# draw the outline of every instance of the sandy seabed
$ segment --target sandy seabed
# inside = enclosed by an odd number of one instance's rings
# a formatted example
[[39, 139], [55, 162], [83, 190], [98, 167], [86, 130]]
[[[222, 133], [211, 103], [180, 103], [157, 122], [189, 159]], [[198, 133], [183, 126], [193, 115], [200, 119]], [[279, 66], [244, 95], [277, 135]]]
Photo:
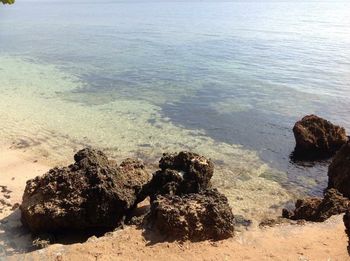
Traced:
[[20, 202], [26, 180], [45, 173], [51, 166], [25, 150], [11, 149], [6, 146], [0, 149], [0, 185], [6, 186], [6, 190], [0, 188], [0, 260], [118, 260], [235, 260], [350, 260], [347, 250], [347, 240], [341, 215], [335, 216], [323, 223], [308, 223], [301, 225], [282, 224], [274, 227], [260, 228], [254, 224], [246, 231], [236, 233], [233, 238], [217, 242], [204, 241], [195, 243], [191, 242], [163, 242], [155, 238], [144, 236], [144, 231], [130, 225], [124, 229], [112, 232], [102, 237], [90, 237], [86, 242], [69, 244], [54, 244], [44, 249], [32, 251], [29, 250], [32, 240], [30, 234], [21, 226], [19, 209], [14, 210], [5, 204], [13, 205]]

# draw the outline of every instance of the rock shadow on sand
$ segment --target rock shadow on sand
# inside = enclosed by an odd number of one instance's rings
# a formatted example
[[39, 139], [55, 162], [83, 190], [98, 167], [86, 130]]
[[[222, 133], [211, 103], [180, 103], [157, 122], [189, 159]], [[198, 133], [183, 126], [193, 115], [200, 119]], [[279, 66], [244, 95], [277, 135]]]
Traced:
[[47, 246], [50, 244], [59, 244], [66, 245], [86, 242], [91, 236], [100, 237], [109, 231], [101, 229], [92, 229], [84, 231], [79, 230], [64, 230], [54, 233], [31, 234], [29, 229], [22, 225], [21, 220], [21, 214], [18, 208], [6, 217], [0, 220], [0, 259], [7, 256], [12, 256], [17, 254], [28, 253]]

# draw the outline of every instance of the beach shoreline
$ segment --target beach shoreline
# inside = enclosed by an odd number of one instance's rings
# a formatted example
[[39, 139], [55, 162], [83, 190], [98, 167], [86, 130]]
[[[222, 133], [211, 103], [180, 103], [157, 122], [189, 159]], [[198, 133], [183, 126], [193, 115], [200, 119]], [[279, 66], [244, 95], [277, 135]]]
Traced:
[[[257, 260], [349, 260], [347, 249], [347, 240], [341, 215], [335, 216], [323, 223], [307, 223], [303, 225], [280, 224], [273, 227], [259, 228], [256, 223], [242, 232], [236, 232], [234, 237], [226, 240], [215, 242], [206, 241], [194, 243], [187, 241], [182, 243], [176, 242], [161, 242], [155, 243], [144, 237], [144, 231], [128, 225], [125, 229], [115, 231], [99, 238], [91, 237], [86, 241], [67, 245], [59, 244], [54, 244], [44, 249], [29, 252], [32, 241], [31, 235], [22, 226], [20, 222], [20, 214], [18, 209], [14, 210], [13, 207], [16, 203], [20, 203], [26, 180], [43, 174], [52, 167], [36, 156], [19, 149], [11, 149], [7, 146], [3, 146], [0, 150], [0, 165], [1, 185], [6, 187], [9, 195], [8, 202], [12, 205], [4, 208], [0, 214], [0, 246], [4, 249], [0, 253], [5, 260], [16, 260], [20, 259], [27, 260], [79, 260], [83, 259], [90, 260], [152, 260], [156, 255], [158, 260], [186, 260], [190, 259], [197, 260], [240, 260], [244, 259]], [[0, 197], [4, 198], [4, 192]]]

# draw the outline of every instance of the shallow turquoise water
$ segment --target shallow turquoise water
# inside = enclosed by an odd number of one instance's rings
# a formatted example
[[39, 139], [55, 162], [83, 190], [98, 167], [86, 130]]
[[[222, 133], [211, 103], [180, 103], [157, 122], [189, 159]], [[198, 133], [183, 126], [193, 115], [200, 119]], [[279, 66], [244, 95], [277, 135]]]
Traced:
[[299, 193], [320, 194], [326, 185], [327, 163], [307, 167], [290, 163], [289, 156], [295, 145], [291, 129], [295, 121], [306, 114], [315, 113], [350, 129], [349, 117], [350, 97], [350, 4], [346, 2], [329, 3], [185, 2], [86, 2], [75, 3], [59, 1], [25, 2], [18, 1], [14, 6], [0, 8], [0, 131], [3, 142], [25, 140], [36, 151], [56, 162], [65, 162], [75, 150], [87, 144], [101, 147], [117, 157], [137, 156], [154, 163], [163, 151], [193, 150], [213, 158], [217, 164], [216, 185], [227, 193], [234, 208], [243, 213], [258, 211], [265, 213], [268, 206], [272, 211]]

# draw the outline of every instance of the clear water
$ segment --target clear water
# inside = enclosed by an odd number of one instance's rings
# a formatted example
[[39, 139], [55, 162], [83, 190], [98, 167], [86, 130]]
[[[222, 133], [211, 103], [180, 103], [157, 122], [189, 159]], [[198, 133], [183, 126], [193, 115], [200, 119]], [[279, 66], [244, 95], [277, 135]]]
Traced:
[[14, 142], [14, 146], [20, 147], [25, 144], [26, 149], [45, 157], [54, 163], [63, 164], [70, 160], [74, 151], [88, 144], [99, 147], [118, 158], [136, 156], [154, 164], [162, 153], [183, 150], [192, 150], [212, 158], [216, 163], [215, 185], [227, 194], [236, 213], [255, 217], [278, 213], [281, 206], [299, 194], [320, 195], [327, 184], [327, 162], [309, 166], [302, 166], [290, 162], [289, 157], [295, 143], [291, 129], [295, 121], [306, 114], [315, 113], [350, 129], [350, 2], [313, 2], [307, 3], [277, 2], [183, 2], [47, 1], [19, 1], [11, 7], [0, 6], [0, 143]]

